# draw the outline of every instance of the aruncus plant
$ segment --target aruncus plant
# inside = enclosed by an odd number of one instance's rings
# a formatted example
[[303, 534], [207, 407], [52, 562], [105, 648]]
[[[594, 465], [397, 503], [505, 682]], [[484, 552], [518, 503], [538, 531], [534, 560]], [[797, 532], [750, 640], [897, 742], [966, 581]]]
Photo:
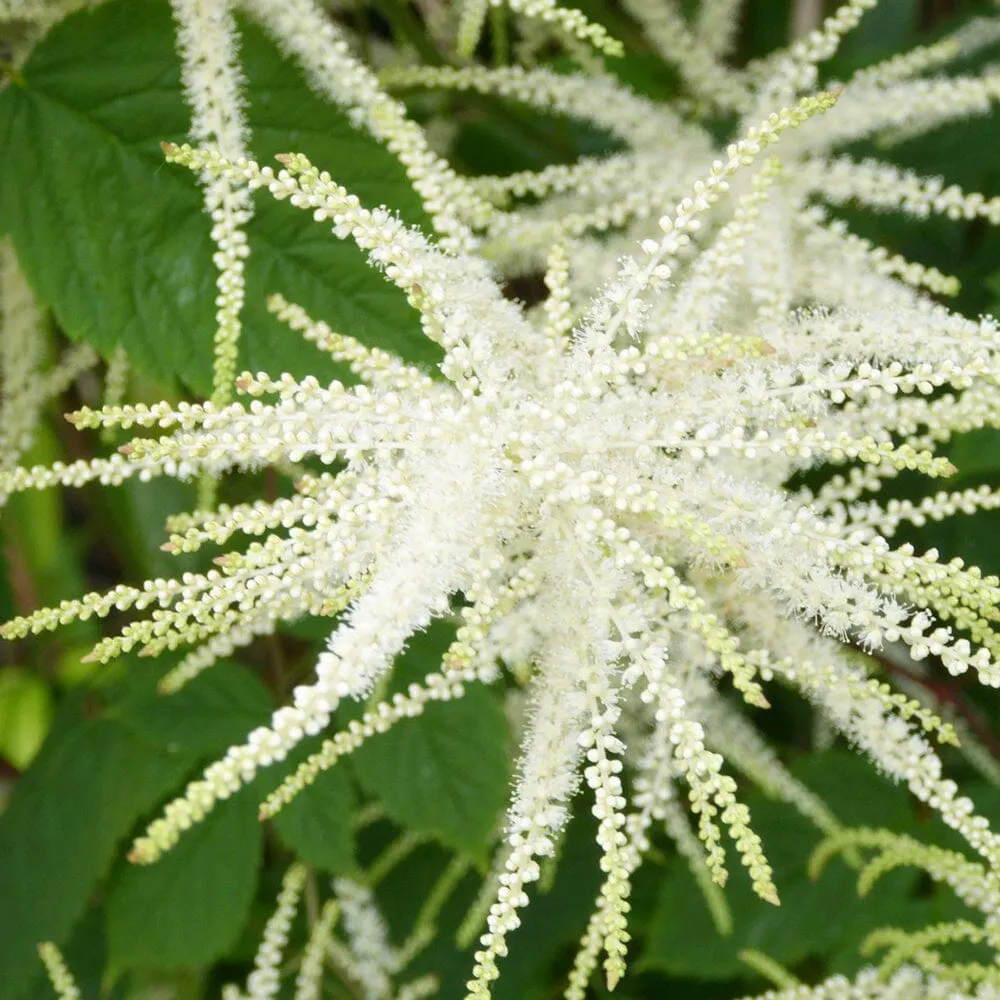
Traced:
[[[292, 150], [265, 166], [248, 157], [235, 21], [225, 0], [174, 0], [193, 142], [164, 145], [166, 160], [200, 176], [217, 252], [215, 393], [203, 403], [111, 404], [70, 414], [74, 427], [146, 431], [106, 458], [0, 472], [2, 492], [170, 476], [204, 483], [199, 509], [170, 517], [168, 552], [231, 546], [212, 569], [86, 595], [8, 622], [1, 635], [13, 640], [85, 617], [136, 611], [136, 619], [95, 646], [92, 660], [188, 650], [162, 684], [171, 693], [232, 652], [304, 615], [335, 618], [311, 680], [294, 688], [291, 702], [205, 770], [133, 844], [130, 860], [151, 865], [215, 807], [308, 737], [327, 732], [342, 701], [370, 699], [412, 636], [443, 618], [458, 626], [440, 668], [336, 732], [261, 805], [268, 818], [363, 741], [475, 684], [522, 685], [527, 693], [518, 764], [466, 997], [487, 998], [546, 858], [555, 856], [581, 786], [596, 819], [603, 880], [565, 992], [581, 999], [598, 963], [612, 989], [625, 973], [632, 879], [662, 823], [719, 887], [727, 881], [726, 835], [762, 900], [778, 905], [780, 889], [727, 763], [783, 795], [839, 844], [917, 860], [975, 902], [986, 922], [883, 937], [891, 952], [881, 969], [811, 987], [792, 985], [769, 997], [994, 997], [995, 970], [948, 965], [933, 948], [964, 936], [996, 945], [996, 892], [968, 888], [996, 881], [1000, 839], [944, 770], [933, 743], [958, 741], [936, 710], [882, 684], [860, 652], [886, 650], [1000, 687], [1000, 636], [994, 629], [1000, 582], [961, 562], [890, 541], [900, 525], [998, 505], [996, 490], [942, 491], [926, 502], [877, 502], [877, 490], [904, 471], [945, 478], [955, 469], [939, 449], [956, 433], [1000, 423], [1000, 332], [992, 317], [966, 318], [940, 304], [956, 280], [855, 237], [829, 210], [845, 203], [998, 221], [1000, 202], [873, 161], [852, 161], [837, 149], [860, 138], [909, 135], [988, 108], [1000, 91], [997, 75], [943, 76], [942, 66], [999, 36], [996, 20], [861, 71], [845, 82], [822, 81], [821, 65], [876, 0], [852, 0], [792, 46], [738, 70], [728, 62], [739, 4], [707, 0], [692, 22], [674, 5], [631, 0], [625, 6], [685, 82], [691, 102], [660, 105], [635, 94], [598, 64], [620, 48], [603, 28], [551, 2], [507, 3], [526, 53], [554, 38], [576, 57], [581, 71], [563, 76], [541, 66], [389, 66], [377, 77], [313, 0], [248, 0], [236, 5], [257, 20], [322, 93], [398, 156], [435, 227], [429, 234], [406, 226], [386, 207], [366, 207], [327, 170]], [[353, 241], [406, 297], [443, 360], [428, 373], [328, 325], [273, 290], [245, 287], [251, 193], [258, 190], [308, 213], [338, 239]], [[762, 710], [775, 683], [796, 689], [884, 773], [903, 783], [966, 840], [976, 862], [844, 831], [823, 803], [791, 776], [721, 688]], [[506, 177], [458, 175], [386, 87], [469, 89], [574, 116], [607, 130], [621, 142], [619, 153]], [[338, 884], [305, 952], [296, 997], [316, 996], [324, 962], [341, 963], [369, 997], [424, 995], [420, 979], [394, 995], [390, 977], [403, 967], [361, 886]], [[243, 300], [265, 293], [276, 316], [352, 370], [354, 384], [236, 369]], [[226, 996], [271, 997], [302, 870], [290, 870], [247, 989]], [[215, 504], [211, 483], [229, 471], [294, 469], [295, 495], [234, 505]], [[487, 7], [473, 0], [436, 25], [466, 56], [475, 50]], [[547, 298], [530, 308], [504, 296], [502, 278], [543, 268]], [[42, 950], [61, 996], [77, 995], [56, 952]], [[820, 488], [787, 485], [822, 462], [835, 469]], [[733, 140], [718, 145], [702, 118], [733, 120]], [[348, 942], [330, 936], [339, 911]]]

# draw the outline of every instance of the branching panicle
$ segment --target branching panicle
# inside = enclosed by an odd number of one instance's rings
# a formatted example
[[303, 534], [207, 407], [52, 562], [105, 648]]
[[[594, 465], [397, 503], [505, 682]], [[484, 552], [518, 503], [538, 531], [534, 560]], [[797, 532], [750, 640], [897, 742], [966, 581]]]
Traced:
[[[504, 674], [525, 690], [518, 763], [466, 999], [487, 1000], [531, 894], [556, 855], [579, 791], [591, 799], [603, 880], [570, 977], [567, 997], [582, 1000], [601, 956], [609, 989], [625, 975], [633, 878], [662, 826], [694, 867], [719, 928], [732, 923], [723, 894], [733, 847], [758, 897], [777, 906], [781, 892], [731, 766], [796, 807], [829, 837], [814, 866], [841, 850], [860, 860], [862, 891], [896, 865], [917, 863], [985, 917], [872, 938], [888, 951], [879, 969], [806, 987], [761, 952], [745, 958], [777, 983], [774, 1000], [966, 997], [999, 983], [995, 970], [946, 963], [940, 949], [959, 940], [998, 945], [1000, 838], [945, 772], [931, 739], [956, 744], [960, 727], [938, 704], [895, 690], [872, 673], [892, 656], [1000, 687], [999, 581], [962, 562], [888, 541], [899, 527], [1000, 506], [997, 489], [946, 488], [923, 500], [871, 498], [901, 472], [947, 478], [956, 468], [939, 446], [970, 428], [1000, 427], [1000, 331], [993, 318], [965, 319], [934, 299], [958, 292], [957, 279], [856, 236], [821, 203], [1000, 223], [1000, 200], [877, 162], [847, 159], [839, 147], [859, 139], [903, 137], [991, 107], [1000, 94], [999, 75], [927, 76], [979, 43], [959, 35], [820, 87], [822, 65], [876, 0], [852, 0], [780, 53], [740, 69], [731, 63], [738, 4], [707, 0], [693, 19], [677, 3], [628, 0], [626, 10], [678, 72], [691, 100], [680, 111], [635, 94], [609, 73], [569, 74], [517, 66], [392, 66], [376, 77], [314, 0], [245, 0], [241, 3], [304, 70], [312, 85], [397, 156], [434, 225], [430, 235], [361, 200], [298, 151], [263, 166], [250, 157], [234, 19], [228, 0], [174, 0], [186, 92], [193, 110], [192, 145], [163, 144], [168, 162], [198, 174], [212, 219], [218, 274], [215, 394], [202, 403], [108, 401], [69, 415], [76, 429], [140, 431], [113, 456], [27, 469], [16, 466], [41, 402], [64, 377], [39, 378], [37, 316], [22, 309], [25, 285], [3, 244], [4, 375], [24, 378], [0, 406], [0, 497], [28, 489], [162, 476], [206, 481], [232, 471], [297, 468], [295, 495], [215, 505], [171, 517], [164, 551], [177, 555], [223, 545], [210, 569], [91, 594], [8, 621], [0, 633], [11, 641], [89, 617], [137, 616], [92, 649], [90, 660], [185, 651], [160, 686], [168, 696], [234, 651], [303, 617], [332, 618], [326, 647], [284, 705], [201, 773], [132, 844], [131, 861], [152, 864], [222, 802], [329, 727], [346, 699], [369, 703], [269, 794], [260, 811], [268, 819], [363, 741]], [[352, 242], [405, 297], [442, 359], [433, 373], [407, 363], [349, 329], [335, 330], [277, 289], [259, 289], [274, 316], [350, 372], [343, 382], [236, 368], [252, 193], [306, 213], [336, 239]], [[716, 688], [720, 678], [761, 711], [777, 681], [799, 692], [880, 769], [936, 811], [978, 856], [976, 861], [877, 831], [847, 831]], [[448, 163], [386, 86], [478, 92], [581, 119], [615, 136], [619, 152], [500, 177], [464, 177]], [[393, 985], [425, 927], [402, 949], [393, 948], [370, 886], [343, 876], [314, 924], [295, 987], [300, 1000], [317, 998], [329, 965], [363, 998], [420, 997], [436, 987], [429, 978]], [[227, 998], [277, 996], [292, 913], [309, 873], [290, 868], [245, 991], [230, 986]], [[546, 22], [577, 55], [581, 41], [610, 56], [621, 48], [604, 27], [550, 0], [505, 0], [516, 25]], [[441, 619], [458, 627], [440, 668], [386, 698], [392, 663], [414, 636]], [[472, 58], [489, 5], [470, 0], [452, 25], [461, 57]], [[537, 309], [511, 300], [503, 279], [544, 273], [545, 298]], [[55, 950], [42, 951], [60, 996], [79, 996]], [[815, 490], [788, 486], [823, 465], [838, 467]], [[718, 143], [719, 112], [741, 119], [730, 141]]]

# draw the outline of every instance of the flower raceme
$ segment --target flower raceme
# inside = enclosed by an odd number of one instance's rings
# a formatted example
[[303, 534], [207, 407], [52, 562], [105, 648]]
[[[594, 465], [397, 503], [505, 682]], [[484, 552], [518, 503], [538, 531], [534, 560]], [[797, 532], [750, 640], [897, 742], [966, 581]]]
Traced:
[[[270, 817], [340, 757], [396, 722], [507, 674], [529, 688], [518, 770], [498, 855], [496, 884], [467, 994], [487, 998], [544, 858], [554, 856], [579, 787], [592, 796], [604, 878], [566, 993], [580, 999], [601, 957], [609, 987], [624, 974], [631, 881], [662, 822], [720, 885], [726, 881], [728, 836], [761, 899], [777, 904], [780, 890], [726, 762], [772, 787], [834, 837], [838, 821], [788, 773], [723, 692], [729, 684], [750, 705], [766, 709], [769, 683], [796, 688], [840, 731], [961, 834], [989, 872], [999, 870], [1000, 840], [943, 771], [932, 741], [956, 741], [936, 714], [872, 678], [860, 650], [894, 649], [1000, 687], [1000, 636], [993, 630], [1000, 580], [889, 540], [903, 523], [997, 504], [993, 491], [943, 492], [926, 504], [877, 503], [868, 497], [904, 469], [943, 478], [954, 466], [934, 450], [954, 433], [1000, 421], [1000, 331], [992, 318], [964, 319], [929, 297], [954, 291], [953, 279], [852, 237], [813, 198], [991, 218], [994, 203], [877, 165], [831, 158], [834, 146], [880, 130], [926, 128], [989, 99], [995, 82], [912, 81], [968, 40], [862, 72], [846, 86], [816, 91], [817, 65], [873, 1], [848, 3], [814, 35], [761, 65], [729, 71], [707, 25], [724, 25], [734, 4], [707, 2], [682, 65], [692, 93], [712, 107], [742, 117], [742, 137], [718, 151], [702, 126], [635, 96], [609, 78], [557, 77], [542, 70], [394, 70], [385, 80], [506, 92], [615, 127], [629, 149], [606, 159], [509, 178], [461, 179], [433, 157], [397, 103], [377, 104], [381, 89], [307, 0], [247, 5], [361, 125], [395, 147], [437, 223], [440, 245], [382, 208], [370, 209], [300, 154], [281, 155], [277, 169], [241, 155], [236, 112], [195, 130], [196, 138], [231, 133], [230, 150], [167, 144], [166, 157], [201, 177], [221, 242], [218, 371], [228, 370], [238, 329], [247, 193], [261, 189], [358, 245], [419, 313], [423, 331], [443, 352], [436, 377], [332, 328], [278, 294], [268, 301], [276, 316], [352, 370], [354, 384], [247, 371], [204, 404], [111, 405], [70, 415], [75, 427], [147, 430], [110, 458], [2, 473], [0, 492], [157, 476], [218, 477], [234, 469], [295, 468], [295, 496], [204, 508], [170, 518], [168, 551], [189, 553], [245, 535], [259, 539], [220, 556], [211, 570], [90, 595], [10, 621], [1, 631], [10, 640], [112, 610], [149, 612], [95, 646], [92, 659], [187, 649], [162, 686], [172, 692], [226, 655], [304, 615], [336, 618], [311, 682], [189, 786], [132, 846], [131, 860], [151, 864], [215, 807], [308, 737], [325, 732], [342, 700], [369, 698], [411, 636], [443, 618], [458, 625], [440, 668], [335, 734], [264, 802]], [[543, 260], [548, 298], [533, 310], [505, 298], [498, 276]], [[549, 3], [510, 6], [605, 47], [606, 38]], [[843, 469], [815, 491], [786, 485], [821, 462]], [[628, 6], [664, 46], [648, 3]], [[175, 3], [178, 19], [190, 29], [198, 5]], [[687, 795], [698, 839], [676, 804]], [[925, 98], [902, 111], [907, 85]], [[673, 205], [650, 227], [650, 205]], [[205, 62], [188, 53], [189, 74], [203, 73]], [[181, 44], [196, 48], [199, 32], [184, 30]], [[478, 16], [469, 4], [463, 45]], [[587, 93], [608, 96], [603, 112]]]

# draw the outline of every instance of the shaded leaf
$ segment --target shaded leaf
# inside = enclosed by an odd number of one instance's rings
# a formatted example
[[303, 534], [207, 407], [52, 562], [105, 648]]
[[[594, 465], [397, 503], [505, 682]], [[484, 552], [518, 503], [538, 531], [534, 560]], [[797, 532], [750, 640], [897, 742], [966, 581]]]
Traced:
[[[102, 983], [107, 957], [106, 922], [104, 910], [92, 905], [75, 927], [70, 938], [61, 949], [67, 966], [76, 982], [82, 996], [86, 998], [100, 997], [104, 1000], [125, 1000], [126, 994], [124, 984], [120, 982], [113, 987], [102, 990]], [[42, 963], [38, 961], [38, 966], [32, 987], [26, 995], [32, 998], [51, 1000], [56, 997]]]
[[256, 790], [248, 787], [216, 808], [207, 819], [190, 830], [170, 852], [150, 867], [123, 865], [110, 885], [107, 905], [109, 965], [116, 973], [135, 966], [173, 967], [202, 965], [224, 954], [237, 940], [253, 899], [262, 845], [262, 829], [256, 818]]
[[[238, 741], [268, 715], [271, 699], [254, 675], [238, 664], [222, 663], [171, 698], [154, 693], [158, 672], [139, 665], [105, 690], [106, 706], [94, 692], [78, 692], [57, 715], [51, 734], [32, 766], [18, 782], [9, 806], [0, 819], [0, 984], [3, 1000], [17, 1000], [37, 966], [36, 943], [43, 940], [63, 942], [83, 910], [96, 883], [107, 873], [119, 848], [138, 820], [177, 790], [199, 762]], [[246, 804], [226, 820], [231, 837], [259, 847], [260, 831], [256, 818], [257, 790], [248, 790]], [[248, 875], [252, 892], [256, 853]], [[131, 953], [119, 943], [118, 952]]]
[[33, 672], [18, 667], [6, 667], [0, 675], [0, 756], [5, 758], [19, 770], [23, 770], [35, 756], [47, 733], [51, 723], [53, 710], [51, 692], [47, 684]]
[[17, 784], [8, 807], [0, 819], [0, 994], [6, 1000], [18, 1000], [37, 969], [36, 943], [43, 940], [63, 941], [83, 912], [92, 889], [109, 868], [118, 846], [138, 818], [177, 785], [191, 765], [191, 757], [166, 755], [132, 737], [121, 725], [103, 718], [81, 718], [66, 710], [58, 715], [51, 734], [34, 763]]
[[[209, 227], [195, 179], [188, 171], [163, 164], [160, 141], [184, 141], [188, 123], [168, 4], [155, 0], [119, 0], [67, 17], [36, 47], [23, 70], [24, 84], [13, 83], [0, 94], [0, 138], [18, 154], [0, 160], [0, 228], [9, 232], [29, 281], [72, 338], [90, 341], [107, 355], [121, 343], [138, 369], [162, 380], [178, 377], [199, 393], [210, 389], [215, 290]], [[416, 361], [434, 361], [437, 350], [425, 339], [402, 294], [368, 266], [359, 250], [338, 240], [304, 213], [261, 196], [252, 229], [243, 363], [249, 367], [323, 376], [335, 370], [317, 349], [267, 315], [263, 297], [277, 289], [338, 328]], [[314, 98], [298, 72], [255, 27], [246, 26], [242, 42], [254, 152], [263, 157], [291, 150], [307, 153], [367, 203], [389, 203], [413, 222], [424, 219], [401, 167], [385, 149], [352, 128], [344, 115]]]
[[[430, 703], [420, 717], [399, 721], [388, 731], [369, 740], [351, 757], [363, 788], [381, 800], [391, 818], [414, 831], [435, 836], [445, 845], [482, 856], [488, 836], [506, 803], [509, 778], [508, 729], [504, 713], [494, 694], [480, 685], [469, 684], [462, 698], [446, 703]], [[425, 676], [437, 667], [451, 637], [450, 630], [437, 624], [428, 632], [414, 637], [396, 672], [408, 681]]]
[[[355, 867], [352, 819], [356, 796], [347, 771], [342, 767], [335, 767], [320, 774], [311, 786], [282, 808], [273, 821], [282, 841], [304, 861], [317, 869], [334, 873], [348, 873]], [[270, 773], [267, 780], [274, 786], [278, 782]], [[294, 755], [293, 760], [303, 759], [305, 754]]]
[[198, 758], [220, 754], [230, 746], [242, 742], [247, 733], [257, 726], [267, 722], [273, 706], [273, 699], [256, 675], [243, 665], [230, 661], [220, 661], [174, 694], [160, 696], [154, 688], [160, 674], [140, 666], [128, 680], [128, 693], [115, 705], [113, 712], [138, 740], [154, 745], [163, 752]]

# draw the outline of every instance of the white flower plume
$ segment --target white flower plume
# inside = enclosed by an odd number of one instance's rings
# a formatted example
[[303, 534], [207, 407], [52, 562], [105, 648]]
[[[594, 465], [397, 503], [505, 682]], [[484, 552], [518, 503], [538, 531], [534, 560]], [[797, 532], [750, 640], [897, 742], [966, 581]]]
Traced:
[[[412, 635], [444, 617], [460, 626], [440, 669], [337, 733], [263, 804], [269, 816], [361, 741], [506, 669], [530, 689], [518, 771], [504, 830], [496, 887], [467, 994], [487, 998], [544, 858], [555, 854], [577, 790], [592, 794], [605, 878], [571, 975], [568, 996], [581, 998], [601, 954], [610, 987], [624, 973], [630, 888], [655, 824], [666, 824], [719, 885], [727, 879], [726, 835], [762, 899], [777, 904], [780, 892], [728, 764], [769, 783], [830, 834], [837, 821], [791, 778], [719, 689], [731, 685], [750, 705], [766, 709], [768, 683], [794, 687], [882, 768], [932, 807], [997, 871], [1000, 841], [944, 772], [930, 739], [954, 740], [954, 732], [931, 712], [868, 676], [858, 653], [899, 643], [915, 661], [936, 656], [948, 671], [1000, 687], [1000, 638], [994, 630], [1000, 580], [888, 540], [901, 523], [996, 504], [996, 493], [942, 492], [926, 505], [879, 504], [868, 497], [902, 470], [947, 477], [954, 467], [934, 450], [955, 432], [1000, 424], [1000, 331], [993, 319], [966, 320], [929, 297], [954, 291], [954, 279], [854, 238], [813, 199], [994, 218], [996, 203], [932, 181], [833, 156], [836, 146], [868, 134], [928, 127], [994, 99], [994, 77], [959, 83], [909, 79], [941, 62], [938, 49], [872, 69], [842, 88], [814, 93], [819, 64], [874, 0], [848, 2], [817, 32], [771, 59], [737, 72], [723, 65], [733, 4], [715, 1], [689, 30], [678, 12], [657, 28], [647, 3], [628, 4], [707, 107], [741, 116], [743, 138], [718, 151], [705, 129], [601, 76], [586, 79], [518, 69], [397, 70], [390, 78], [513, 95], [608, 126], [630, 148], [607, 159], [506, 178], [460, 179], [426, 150], [421, 134], [306, 0], [267, 5], [247, 4], [362, 127], [395, 146], [445, 239], [438, 246], [382, 208], [370, 210], [302, 156], [288, 153], [277, 170], [225, 151], [166, 146], [167, 157], [238, 200], [262, 188], [355, 242], [419, 312], [424, 334], [443, 349], [439, 379], [328, 327], [278, 295], [270, 303], [279, 317], [354, 371], [356, 385], [251, 371], [235, 379], [240, 402], [112, 406], [71, 415], [76, 426], [149, 429], [111, 458], [3, 473], [0, 492], [157, 476], [218, 476], [232, 469], [301, 466], [295, 497], [194, 511], [171, 519], [169, 550], [187, 553], [243, 535], [258, 539], [221, 555], [212, 570], [91, 595], [11, 621], [0, 632], [8, 640], [111, 610], [149, 612], [94, 647], [92, 659], [188, 649], [163, 686], [174, 691], [224, 655], [307, 614], [337, 619], [312, 681], [187, 788], [132, 846], [133, 861], [152, 863], [217, 804], [329, 724], [340, 701], [368, 697]], [[497, 275], [545, 259], [548, 299], [534, 311], [504, 298]], [[594, 42], [593, 32], [551, 3], [509, 5]], [[844, 468], [815, 493], [786, 485], [819, 462]], [[697, 826], [698, 847], [677, 807], [683, 784]], [[525, 194], [540, 204], [509, 207]]]
[[[443, 253], [382, 210], [369, 211], [301, 156], [284, 156], [281, 171], [187, 147], [168, 147], [168, 156], [208, 175], [267, 189], [356, 241], [420, 311], [425, 332], [444, 347], [443, 382], [333, 332], [279, 298], [277, 312], [352, 368], [361, 381], [355, 387], [247, 373], [236, 384], [249, 403], [112, 407], [74, 415], [76, 426], [141, 426], [168, 432], [131, 441], [117, 461], [16, 474], [7, 489], [105, 476], [218, 474], [230, 468], [315, 460], [330, 471], [303, 476], [296, 498], [175, 518], [172, 548], [186, 550], [242, 532], [266, 536], [208, 573], [87, 598], [7, 624], [8, 639], [86, 613], [156, 605], [156, 613], [97, 645], [94, 657], [195, 646], [172, 686], [285, 619], [344, 611], [309, 685], [189, 787], [133, 846], [133, 860], [152, 862], [215, 804], [328, 723], [340, 699], [365, 697], [412, 634], [460, 604], [458, 640], [424, 692], [387, 708], [389, 720], [460, 693], [463, 681], [492, 677], [496, 661], [531, 664], [532, 705], [507, 827], [507, 857], [469, 991], [485, 997], [543, 857], [553, 852], [581, 777], [593, 792], [607, 879], [574, 975], [582, 982], [603, 946], [610, 983], [621, 975], [630, 878], [672, 782], [685, 780], [712, 876], [724, 882], [727, 864], [719, 826], [728, 830], [760, 896], [777, 903], [769, 865], [722, 760], [704, 726], [699, 708], [718, 697], [704, 681], [726, 674], [748, 702], [767, 706], [762, 684], [776, 677], [798, 686], [890, 773], [906, 781], [992, 862], [1000, 845], [947, 780], [927, 739], [893, 713], [896, 703], [858, 670], [837, 640], [906, 643], [917, 658], [934, 652], [956, 674], [972, 667], [987, 684], [1000, 684], [994, 638], [982, 628], [998, 585], [956, 566], [895, 549], [873, 531], [857, 529], [828, 502], [782, 488], [791, 474], [820, 460], [855, 463], [874, 481], [905, 467], [940, 476], [951, 467], [927, 448], [919, 427], [940, 427], [949, 409], [923, 394], [938, 386], [989, 387], [996, 381], [998, 333], [991, 321], [967, 322], [922, 299], [887, 316], [789, 310], [689, 339], [649, 330], [707, 276], [724, 283], [728, 259], [715, 242], [693, 254], [700, 222], [781, 133], [833, 105], [823, 93], [769, 117], [728, 150], [618, 273], [571, 332], [559, 304], [566, 257], [553, 255], [550, 307], [531, 319], [503, 296], [480, 259]], [[628, 748], [641, 777], [631, 809], [622, 780], [622, 712], [641, 719], [639, 745]], [[312, 761], [268, 807], [274, 809], [316, 772]], [[919, 359], [913, 348], [915, 325], [924, 333]], [[980, 640], [976, 649], [949, 622]]]

